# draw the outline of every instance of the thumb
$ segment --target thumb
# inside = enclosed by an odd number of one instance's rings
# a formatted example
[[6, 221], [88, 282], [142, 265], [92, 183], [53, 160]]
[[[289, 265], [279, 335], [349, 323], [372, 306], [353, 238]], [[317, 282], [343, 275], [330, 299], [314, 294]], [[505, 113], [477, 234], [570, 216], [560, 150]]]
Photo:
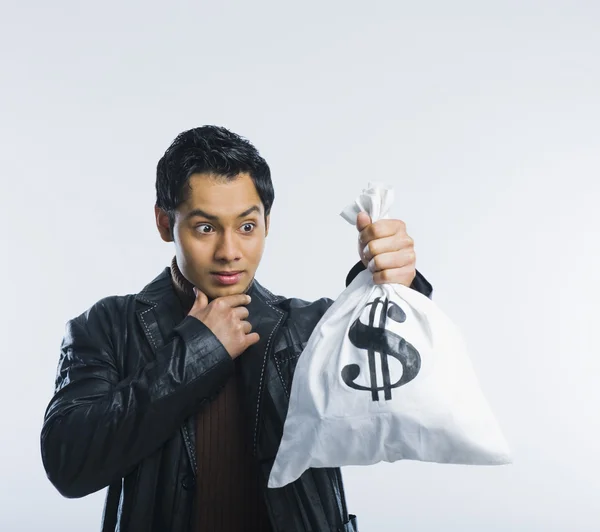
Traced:
[[208, 300], [207, 296], [201, 290], [194, 286], [193, 289], [196, 296], [196, 304], [202, 309], [207, 306]]
[[358, 231], [360, 232], [372, 223], [371, 218], [367, 212], [363, 211], [362, 211], [358, 213], [357, 218], [356, 226]]

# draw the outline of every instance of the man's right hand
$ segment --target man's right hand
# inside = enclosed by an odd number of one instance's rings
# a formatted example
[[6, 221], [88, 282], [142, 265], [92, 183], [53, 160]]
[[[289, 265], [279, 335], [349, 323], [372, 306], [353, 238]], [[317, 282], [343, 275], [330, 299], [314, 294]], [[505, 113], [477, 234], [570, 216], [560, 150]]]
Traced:
[[251, 332], [251, 324], [243, 319], [249, 316], [249, 310], [244, 306], [250, 302], [250, 296], [243, 294], [238, 294], [220, 297], [208, 303], [208, 298], [202, 291], [194, 287], [196, 298], [195, 302], [188, 315], [195, 317], [204, 323], [220, 341], [233, 359], [237, 358], [250, 346], [259, 341], [260, 337], [257, 332]]

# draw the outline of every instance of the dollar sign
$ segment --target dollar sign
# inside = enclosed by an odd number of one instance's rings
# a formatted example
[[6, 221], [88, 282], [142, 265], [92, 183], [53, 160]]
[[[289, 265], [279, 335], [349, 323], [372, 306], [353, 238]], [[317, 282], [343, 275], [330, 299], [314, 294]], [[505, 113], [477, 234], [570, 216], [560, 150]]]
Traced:
[[[400, 336], [390, 331], [386, 330], [385, 325], [388, 318], [400, 323], [406, 321], [406, 315], [399, 305], [391, 301], [378, 297], [373, 301], [368, 303], [365, 307], [372, 306], [369, 315], [369, 325], [365, 325], [357, 318], [350, 327], [348, 336], [352, 344], [358, 348], [367, 350], [370, 375], [370, 387], [360, 385], [355, 383], [361, 371], [359, 364], [352, 364], [345, 366], [342, 370], [341, 375], [345, 384], [356, 390], [371, 391], [373, 401], [379, 401], [379, 392], [383, 390], [385, 400], [391, 400], [391, 390], [412, 381], [420, 371], [421, 357], [417, 349]], [[402, 377], [395, 383], [390, 383], [390, 374], [388, 360], [389, 355], [395, 358], [402, 364], [403, 370]], [[383, 385], [378, 387], [375, 362], [375, 352], [380, 353], [382, 370]], [[382, 308], [378, 327], [374, 327], [376, 308], [381, 302]]]

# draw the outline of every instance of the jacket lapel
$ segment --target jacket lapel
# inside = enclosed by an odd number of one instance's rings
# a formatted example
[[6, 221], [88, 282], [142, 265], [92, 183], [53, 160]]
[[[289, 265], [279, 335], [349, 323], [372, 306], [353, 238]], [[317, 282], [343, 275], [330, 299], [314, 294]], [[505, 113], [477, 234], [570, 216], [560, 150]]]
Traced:
[[[254, 456], [257, 455], [261, 408], [266, 374], [268, 354], [273, 346], [276, 330], [284, 321], [287, 313], [275, 306], [276, 302], [284, 298], [275, 296], [254, 279], [247, 293], [251, 296], [252, 300], [247, 306], [249, 313], [247, 320], [251, 323], [253, 332], [258, 332], [260, 340], [251, 346], [239, 357], [240, 371], [240, 380], [244, 401], [247, 435], [252, 443]], [[170, 268], [168, 266], [135, 297], [139, 303], [136, 313], [139, 324], [152, 350], [154, 357], [158, 356], [159, 349], [170, 340], [174, 327], [185, 317], [181, 308], [179, 300], [172, 284]], [[196, 472], [196, 429], [195, 416], [191, 416], [181, 428], [182, 434], [194, 476]]]
[[240, 370], [240, 384], [244, 405], [244, 416], [246, 420], [247, 440], [251, 442], [254, 456], [258, 457], [258, 444], [260, 432], [262, 408], [265, 388], [267, 384], [267, 366], [269, 354], [272, 350], [276, 337], [276, 332], [287, 316], [287, 312], [277, 308], [276, 303], [285, 298], [275, 296], [255, 280], [247, 293], [253, 298], [247, 306], [249, 313], [247, 320], [252, 326], [252, 332], [257, 332], [260, 338], [258, 342], [249, 347], [239, 358]]
[[[184, 317], [178, 297], [172, 285], [170, 268], [166, 267], [163, 271], [140, 292], [135, 299], [141, 303], [136, 311], [138, 321], [155, 358], [158, 354], [158, 350], [170, 340], [174, 328]], [[190, 461], [190, 466], [195, 476], [197, 468], [196, 457], [196, 443], [195, 416], [190, 416], [182, 426], [181, 431], [187, 454]]]

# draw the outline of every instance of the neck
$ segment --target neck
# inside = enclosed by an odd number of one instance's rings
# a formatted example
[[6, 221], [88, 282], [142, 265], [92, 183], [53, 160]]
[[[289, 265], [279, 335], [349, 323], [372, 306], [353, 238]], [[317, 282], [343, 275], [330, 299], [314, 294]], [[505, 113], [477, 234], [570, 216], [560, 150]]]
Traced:
[[172, 282], [175, 290], [181, 302], [185, 312], [187, 314], [193, 305], [196, 298], [193, 290], [194, 285], [184, 277], [177, 264], [175, 255], [170, 264]]

